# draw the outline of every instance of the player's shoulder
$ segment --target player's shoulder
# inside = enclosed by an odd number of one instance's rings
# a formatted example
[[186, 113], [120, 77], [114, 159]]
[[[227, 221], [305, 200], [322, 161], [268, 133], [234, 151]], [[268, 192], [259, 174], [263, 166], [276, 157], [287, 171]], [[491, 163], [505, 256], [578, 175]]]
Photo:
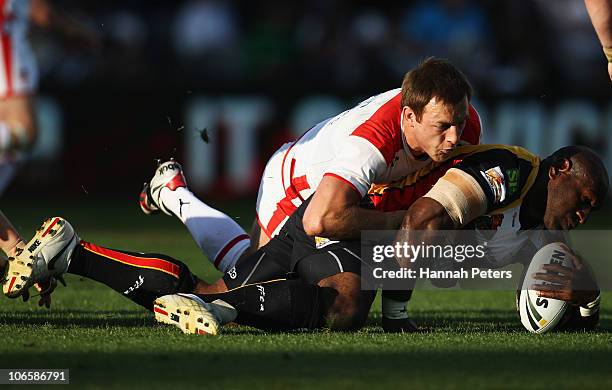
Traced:
[[365, 140], [375, 148], [378, 149], [387, 163], [391, 162], [396, 152], [402, 148], [401, 137], [401, 89], [394, 89], [375, 96], [363, 102], [355, 108], [361, 111], [355, 114], [354, 130], [349, 135], [355, 138]]
[[461, 156], [462, 161], [469, 158], [480, 161], [493, 160], [511, 161], [522, 160], [535, 162], [539, 162], [539, 157], [523, 147], [513, 145], [493, 144], [474, 145], [462, 144], [454, 150], [452, 156]]
[[457, 164], [452, 167], [470, 174], [479, 184], [488, 198], [488, 211], [505, 209], [523, 197], [535, 180], [540, 161], [539, 157], [525, 149], [517, 146], [497, 145], [479, 145], [475, 146], [465, 146], [457, 148], [456, 153]]

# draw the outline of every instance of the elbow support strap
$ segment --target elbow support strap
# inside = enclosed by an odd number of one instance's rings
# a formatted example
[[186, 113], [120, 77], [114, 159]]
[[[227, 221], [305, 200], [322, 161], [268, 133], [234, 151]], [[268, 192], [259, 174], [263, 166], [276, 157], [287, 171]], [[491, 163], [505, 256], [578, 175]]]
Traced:
[[456, 227], [460, 227], [468, 223], [474, 219], [486, 213], [487, 209], [487, 199], [485, 194], [478, 182], [472, 176], [465, 172], [456, 168], [452, 168], [447, 171], [445, 175], [439, 179], [431, 190], [424, 196], [435, 200], [443, 206], [453, 221]]

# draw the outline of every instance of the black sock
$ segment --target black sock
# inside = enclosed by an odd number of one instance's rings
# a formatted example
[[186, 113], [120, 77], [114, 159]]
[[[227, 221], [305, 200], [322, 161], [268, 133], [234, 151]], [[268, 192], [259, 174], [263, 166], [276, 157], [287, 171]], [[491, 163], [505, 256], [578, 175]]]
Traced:
[[408, 302], [411, 298], [413, 290], [383, 290], [382, 293], [382, 297], [384, 298], [388, 298], [392, 299], [396, 301]]
[[185, 292], [189, 293], [193, 291], [197, 278], [189, 270], [185, 264], [168, 256], [157, 254], [147, 254], [108, 249], [81, 240], [81, 243], [76, 247], [67, 272], [89, 278], [104, 284], [147, 309], [152, 310], [154, 300], [160, 296]]
[[211, 302], [216, 299], [221, 299], [235, 307], [239, 313], [235, 322], [244, 325], [252, 326], [264, 330], [289, 330], [305, 328], [311, 329], [319, 328], [325, 325], [326, 312], [337, 294], [332, 288], [324, 288], [309, 284], [299, 280], [278, 280], [252, 284], [236, 288], [227, 292], [218, 294], [199, 294], [198, 296], [207, 302]]

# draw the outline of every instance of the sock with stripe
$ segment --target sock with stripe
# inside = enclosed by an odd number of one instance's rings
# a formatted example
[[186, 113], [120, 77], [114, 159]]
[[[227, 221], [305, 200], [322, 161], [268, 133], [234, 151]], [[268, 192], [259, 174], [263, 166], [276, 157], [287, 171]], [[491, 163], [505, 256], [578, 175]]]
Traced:
[[335, 290], [305, 283], [300, 280], [284, 280], [279, 280], [252, 284], [239, 287], [223, 293], [215, 294], [196, 294], [205, 301], [210, 302], [220, 299], [230, 304], [238, 311], [238, 315], [234, 322], [270, 331], [282, 331], [300, 329], [316, 329], [324, 326], [327, 312], [337, 294]]
[[390, 319], [403, 319], [408, 318], [407, 310], [406, 306], [412, 295], [412, 290], [382, 290], [382, 308], [383, 316]]
[[172, 211], [183, 223], [187, 228], [199, 247], [215, 267], [224, 273], [233, 267], [242, 254], [250, 247], [250, 238], [244, 229], [229, 216], [209, 206], [196, 197], [191, 191], [181, 186], [173, 191], [167, 188], [162, 189], [160, 197], [165, 207]]
[[104, 248], [82, 240], [73, 253], [67, 273], [83, 276], [96, 281], [102, 283], [147, 309], [152, 310], [153, 302], [156, 298], [164, 295], [180, 293], [191, 293], [197, 282], [197, 277], [193, 275], [185, 264], [166, 255], [149, 253], [140, 253]]

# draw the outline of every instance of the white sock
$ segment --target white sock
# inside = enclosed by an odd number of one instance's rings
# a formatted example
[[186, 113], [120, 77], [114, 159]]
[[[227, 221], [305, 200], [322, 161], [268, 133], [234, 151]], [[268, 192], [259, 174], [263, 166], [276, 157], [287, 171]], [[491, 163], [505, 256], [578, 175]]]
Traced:
[[233, 267], [244, 251], [250, 247], [250, 237], [243, 228], [227, 215], [205, 204], [186, 188], [182, 187], [172, 191], [164, 187], [160, 193], [161, 202], [183, 222], [202, 251], [216, 268], [225, 273]]

